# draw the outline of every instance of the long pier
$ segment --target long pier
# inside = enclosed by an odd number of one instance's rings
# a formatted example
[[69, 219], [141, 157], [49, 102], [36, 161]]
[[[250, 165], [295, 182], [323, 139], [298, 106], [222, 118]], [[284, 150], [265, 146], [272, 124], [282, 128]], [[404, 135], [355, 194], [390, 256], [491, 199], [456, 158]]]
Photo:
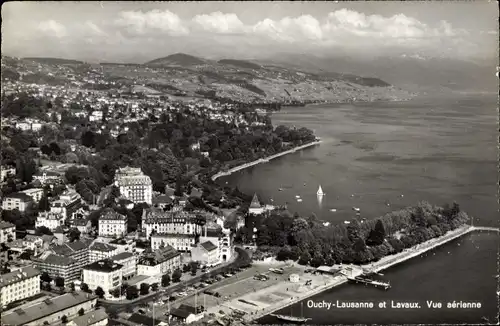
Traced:
[[390, 288], [391, 287], [390, 284], [385, 282], [368, 279], [360, 278], [362, 277], [348, 277], [348, 280], [352, 282], [359, 283], [367, 285], [372, 285], [376, 287], [381, 287], [385, 289], [386, 290]]
[[220, 177], [229, 175], [233, 173], [261, 163], [266, 163], [273, 159], [289, 154], [293, 153], [306, 148], [320, 144], [322, 140], [316, 140], [316, 141], [299, 146], [293, 148], [279, 153], [247, 163], [237, 166], [226, 171], [222, 171], [215, 174], [210, 178], [214, 181]]

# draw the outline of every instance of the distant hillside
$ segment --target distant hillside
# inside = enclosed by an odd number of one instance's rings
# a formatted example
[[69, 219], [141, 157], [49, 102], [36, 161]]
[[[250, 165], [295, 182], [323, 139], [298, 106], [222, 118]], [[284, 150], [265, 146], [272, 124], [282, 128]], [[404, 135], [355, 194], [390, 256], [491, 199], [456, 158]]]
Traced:
[[31, 57], [27, 57], [22, 59], [37, 62], [43, 64], [84, 64], [84, 62], [82, 61], [66, 59], [54, 58], [42, 58]]
[[101, 62], [100, 65], [105, 66], [128, 66], [130, 67], [141, 66], [141, 64], [135, 63], [117, 63], [105, 62]]
[[263, 68], [259, 65], [248, 61], [243, 60], [227, 59], [223, 59], [218, 61], [219, 64], [230, 65], [241, 68], [246, 69], [253, 69], [257, 70]]
[[207, 62], [203, 59], [190, 55], [182, 53], [177, 53], [161, 58], [155, 59], [151, 61], [145, 63], [145, 65], [164, 66], [179, 66], [186, 67], [205, 64]]

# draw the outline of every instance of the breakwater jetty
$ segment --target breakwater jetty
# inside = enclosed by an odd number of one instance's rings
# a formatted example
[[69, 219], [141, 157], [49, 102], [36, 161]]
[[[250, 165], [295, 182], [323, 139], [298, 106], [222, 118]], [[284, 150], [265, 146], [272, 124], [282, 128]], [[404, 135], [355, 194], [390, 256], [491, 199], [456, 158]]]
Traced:
[[[444, 235], [430, 240], [396, 254], [385, 257], [376, 263], [359, 266], [348, 265], [345, 270], [340, 271], [342, 275], [338, 275], [334, 277], [328, 277], [323, 281], [315, 286], [309, 291], [302, 292], [284, 300], [277, 300], [263, 308], [250, 314], [245, 315], [245, 321], [254, 321], [282, 309], [337, 286], [347, 283], [350, 278], [355, 278], [364, 274], [377, 272], [383, 270], [417, 256], [471, 232], [500, 232], [500, 228], [475, 226], [466, 225], [448, 232]], [[290, 286], [288, 282], [274, 287], [286, 288]], [[262, 290], [262, 292], [277, 291], [276, 289], [270, 288]]]
[[210, 178], [214, 181], [220, 177], [229, 175], [233, 173], [261, 163], [266, 163], [276, 158], [289, 154], [294, 153], [303, 149], [317, 145], [321, 143], [321, 139], [317, 139], [316, 141], [299, 146], [293, 148], [273, 155], [263, 158], [247, 163], [234, 167], [226, 171], [222, 171], [215, 174]]

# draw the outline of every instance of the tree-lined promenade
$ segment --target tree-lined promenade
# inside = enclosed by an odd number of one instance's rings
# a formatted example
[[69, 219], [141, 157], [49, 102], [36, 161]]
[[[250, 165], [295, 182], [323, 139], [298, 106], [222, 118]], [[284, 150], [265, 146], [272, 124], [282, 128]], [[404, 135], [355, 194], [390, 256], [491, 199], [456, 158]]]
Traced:
[[458, 204], [454, 203], [451, 207], [447, 205], [443, 207], [433, 206], [426, 202], [421, 202], [416, 206], [389, 213], [377, 219], [364, 221], [353, 220], [348, 224], [331, 225], [326, 226], [313, 215], [305, 218], [297, 215], [293, 216], [285, 210], [276, 210], [267, 215], [250, 216], [245, 227], [238, 231], [236, 237], [238, 241], [248, 243], [252, 241], [254, 227], [257, 229], [256, 243], [260, 251], [273, 253], [280, 261], [291, 260], [298, 261], [299, 264], [317, 267], [322, 265], [347, 264], [351, 263], [360, 265], [375, 262], [391, 254], [397, 253], [434, 238], [438, 238], [447, 232], [458, 228], [466, 223], [469, 219], [468, 215], [460, 209]]

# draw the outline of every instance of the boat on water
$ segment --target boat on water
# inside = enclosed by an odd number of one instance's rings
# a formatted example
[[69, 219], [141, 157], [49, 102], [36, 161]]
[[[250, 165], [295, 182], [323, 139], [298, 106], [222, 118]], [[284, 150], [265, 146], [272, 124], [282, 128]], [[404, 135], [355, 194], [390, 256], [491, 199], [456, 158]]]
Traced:
[[301, 301], [301, 317], [291, 315], [271, 314], [270, 315], [280, 320], [293, 323], [299, 323], [299, 324], [307, 322], [307, 321], [313, 319], [311, 318], [307, 318], [303, 317], [303, 304]]
[[311, 319], [312, 318], [297, 317], [285, 315], [272, 314], [270, 315], [280, 320], [295, 323], [304, 323]]
[[336, 212], [338, 210], [334, 208], [333, 208], [329, 210], [332, 212]]
[[299, 198], [298, 197], [297, 202], [302, 202], [302, 200], [303, 199]]
[[352, 207], [353, 210], [357, 212], [360, 212], [360, 208], [356, 207]]
[[317, 193], [318, 196], [322, 196], [325, 195], [325, 194], [322, 189], [321, 185], [320, 185], [318, 190]]
[[346, 224], [350, 224], [350, 221], [345, 220], [344, 223]]
[[300, 199], [302, 197], [299, 195], [294, 196], [298, 199]]

